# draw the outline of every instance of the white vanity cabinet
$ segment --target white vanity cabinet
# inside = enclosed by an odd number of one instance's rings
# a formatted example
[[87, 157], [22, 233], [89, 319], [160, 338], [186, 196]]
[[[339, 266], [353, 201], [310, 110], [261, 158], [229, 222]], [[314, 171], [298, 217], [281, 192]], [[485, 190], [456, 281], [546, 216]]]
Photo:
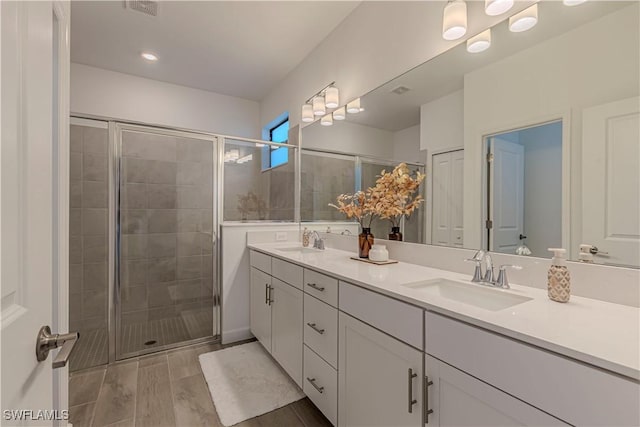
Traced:
[[420, 426], [422, 422], [423, 399], [422, 395], [423, 373], [423, 356], [422, 352], [373, 328], [366, 324], [342, 312], [339, 319], [339, 366], [338, 393], [339, 397], [338, 412], [338, 422], [340, 426]]
[[[273, 265], [276, 260], [269, 256], [252, 250], [250, 254], [251, 272], [250, 295], [250, 322], [251, 332], [297, 384], [302, 388], [303, 360], [302, 348], [303, 342], [303, 304], [302, 279], [302, 268], [296, 265], [279, 260]], [[282, 279], [286, 279], [295, 283], [287, 283]]]
[[471, 376], [439, 360], [427, 355], [425, 359], [425, 370], [427, 383], [425, 401], [425, 425], [430, 426], [510, 426], [515, 425], [538, 426], [563, 426], [567, 424]]

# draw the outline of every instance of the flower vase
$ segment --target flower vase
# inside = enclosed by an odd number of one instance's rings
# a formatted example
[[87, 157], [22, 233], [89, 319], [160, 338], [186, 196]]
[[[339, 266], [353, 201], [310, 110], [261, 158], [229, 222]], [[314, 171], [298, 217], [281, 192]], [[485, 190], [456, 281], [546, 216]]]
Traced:
[[401, 241], [403, 240], [403, 236], [401, 232], [400, 231], [400, 227], [396, 227], [394, 225], [391, 229], [391, 233], [388, 235], [388, 239], [390, 240]]
[[371, 248], [374, 243], [374, 237], [371, 233], [371, 228], [363, 228], [361, 232], [358, 237], [359, 245], [359, 258], [369, 258], [369, 252]]

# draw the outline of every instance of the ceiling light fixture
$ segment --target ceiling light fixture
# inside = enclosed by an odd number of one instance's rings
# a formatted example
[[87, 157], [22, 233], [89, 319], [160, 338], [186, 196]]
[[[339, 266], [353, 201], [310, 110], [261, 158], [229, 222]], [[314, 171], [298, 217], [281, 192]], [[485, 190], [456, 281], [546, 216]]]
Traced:
[[302, 106], [302, 110], [301, 117], [302, 122], [307, 123], [313, 122], [315, 118], [314, 115], [313, 108], [314, 107], [310, 104], [307, 103]]
[[331, 86], [325, 89], [325, 106], [328, 108], [337, 108], [339, 105], [339, 92], [338, 88], [334, 86]]
[[464, 36], [467, 30], [467, 6], [464, 0], [449, 0], [445, 6], [443, 12], [443, 24], [442, 35], [445, 40], [456, 40]]
[[587, 1], [588, 0], [563, 0], [563, 4], [567, 6], [576, 6], [581, 4]]
[[326, 114], [326, 108], [325, 104], [324, 97], [320, 96], [315, 96], [312, 101], [313, 111], [314, 115], [319, 116]]
[[144, 52], [142, 53], [141, 54], [142, 58], [143, 58], [148, 61], [153, 62], [157, 61], [158, 59], [158, 57], [154, 54], [150, 52]]
[[346, 107], [346, 111], [349, 113], [354, 114], [358, 113], [362, 111], [360, 104], [360, 98], [356, 98], [356, 99], [348, 103]]
[[333, 119], [332, 114], [327, 114], [321, 118], [320, 123], [323, 126], [332, 126], [333, 124]]
[[509, 27], [510, 31], [515, 32], [523, 32], [528, 30], [532, 28], [537, 24], [538, 20], [538, 8], [536, 3], [530, 7], [516, 14], [509, 18]]
[[338, 121], [347, 119], [346, 118], [346, 110], [344, 106], [339, 108], [333, 112], [333, 119]]
[[485, 13], [490, 16], [495, 16], [500, 15], [506, 12], [512, 8], [514, 4], [514, 0], [485, 0]]
[[490, 47], [491, 43], [491, 31], [492, 30], [488, 29], [467, 40], [467, 51], [471, 53], [478, 53], [484, 51]]

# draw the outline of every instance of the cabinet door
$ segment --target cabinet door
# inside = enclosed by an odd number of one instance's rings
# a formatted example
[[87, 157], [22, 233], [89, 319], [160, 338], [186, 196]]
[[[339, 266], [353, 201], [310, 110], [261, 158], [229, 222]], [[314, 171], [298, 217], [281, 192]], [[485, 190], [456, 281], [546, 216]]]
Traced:
[[272, 348], [272, 355], [297, 384], [302, 387], [303, 329], [303, 291], [273, 277], [272, 282]]
[[250, 325], [252, 334], [258, 339], [268, 352], [271, 352], [272, 347], [271, 344], [272, 336], [271, 306], [268, 298], [271, 285], [271, 277], [267, 274], [253, 267], [252, 266], [251, 271], [250, 302]]
[[[561, 421], [497, 389], [449, 365], [427, 355], [425, 359], [425, 370], [428, 380], [433, 383], [427, 386], [427, 393], [426, 398], [427, 410], [432, 410], [427, 419], [427, 426], [513, 426], [517, 425], [528, 426], [547, 426], [568, 425]], [[495, 369], [500, 369], [499, 363]]]
[[418, 426], [422, 424], [423, 353], [341, 312], [339, 322], [339, 405], [339, 426]]

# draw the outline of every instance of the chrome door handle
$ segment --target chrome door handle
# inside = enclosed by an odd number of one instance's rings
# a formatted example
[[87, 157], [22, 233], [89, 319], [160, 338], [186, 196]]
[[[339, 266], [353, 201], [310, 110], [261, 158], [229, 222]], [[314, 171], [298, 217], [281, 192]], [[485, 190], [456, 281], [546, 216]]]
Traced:
[[321, 292], [323, 292], [325, 289], [325, 287], [320, 287], [318, 286], [314, 283], [307, 283], [307, 287], [308, 286]]
[[307, 377], [307, 381], [320, 393], [322, 394], [324, 390], [324, 387], [316, 385], [316, 379]]
[[318, 333], [322, 335], [325, 331], [325, 329], [319, 329], [316, 325], [316, 323], [307, 323], [307, 327], [308, 326]]
[[78, 332], [63, 334], [52, 334], [49, 326], [43, 326], [38, 333], [36, 347], [36, 357], [39, 362], [46, 360], [50, 351], [50, 350], [62, 347], [54, 360], [52, 365], [54, 369], [66, 366], [68, 362], [71, 353], [80, 336]]
[[429, 386], [433, 385], [433, 382], [429, 380], [429, 376], [425, 376], [425, 391], [424, 396], [425, 418], [425, 424], [428, 424], [428, 419], [429, 415], [433, 413], [433, 409], [429, 409]]
[[591, 247], [589, 250], [590, 253], [594, 255], [609, 255], [609, 253], [604, 251], [599, 250], [596, 246], [591, 246]]
[[410, 367], [408, 370], [408, 412], [412, 414], [412, 409], [413, 405], [417, 403], [417, 400], [413, 399], [413, 378], [417, 377], [417, 374], [413, 372], [413, 371]]

